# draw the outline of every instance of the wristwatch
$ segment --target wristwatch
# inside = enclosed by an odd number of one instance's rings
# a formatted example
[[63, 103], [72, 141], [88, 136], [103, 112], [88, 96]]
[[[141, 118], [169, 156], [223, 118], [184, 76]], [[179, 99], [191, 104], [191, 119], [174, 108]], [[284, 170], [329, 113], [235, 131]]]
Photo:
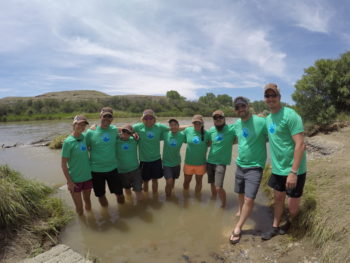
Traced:
[[290, 173], [297, 175], [297, 172], [292, 170], [290, 170]]

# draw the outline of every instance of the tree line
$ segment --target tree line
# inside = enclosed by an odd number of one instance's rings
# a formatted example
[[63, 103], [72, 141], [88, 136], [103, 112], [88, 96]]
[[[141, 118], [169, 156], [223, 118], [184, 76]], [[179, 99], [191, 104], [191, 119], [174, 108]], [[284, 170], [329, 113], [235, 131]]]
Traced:
[[[210, 93], [200, 97], [197, 101], [191, 101], [180, 95], [177, 91], [171, 90], [166, 93], [166, 96], [111, 96], [107, 98], [76, 100], [46, 98], [36, 99], [18, 100], [5, 104], [0, 104], [0, 121], [5, 121], [10, 120], [9, 116], [26, 116], [30, 119], [30, 117], [40, 115], [42, 119], [49, 119], [52, 114], [91, 113], [98, 113], [101, 108], [105, 106], [109, 106], [116, 110], [116, 115], [121, 117], [138, 116], [142, 113], [144, 109], [150, 108], [154, 110], [158, 116], [191, 116], [195, 114], [201, 114], [204, 116], [211, 116], [212, 112], [218, 109], [223, 110], [227, 116], [234, 116], [232, 97], [226, 94], [221, 95], [217, 95]], [[256, 101], [251, 103], [252, 108], [254, 113], [262, 113], [268, 109], [263, 101]]]

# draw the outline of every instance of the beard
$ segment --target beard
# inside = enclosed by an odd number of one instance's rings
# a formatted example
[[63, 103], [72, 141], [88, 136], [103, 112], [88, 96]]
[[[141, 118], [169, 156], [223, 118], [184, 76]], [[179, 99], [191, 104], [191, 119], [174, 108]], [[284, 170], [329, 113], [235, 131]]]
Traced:
[[225, 121], [222, 125], [215, 125], [215, 128], [219, 131], [221, 131], [224, 127], [226, 125]]

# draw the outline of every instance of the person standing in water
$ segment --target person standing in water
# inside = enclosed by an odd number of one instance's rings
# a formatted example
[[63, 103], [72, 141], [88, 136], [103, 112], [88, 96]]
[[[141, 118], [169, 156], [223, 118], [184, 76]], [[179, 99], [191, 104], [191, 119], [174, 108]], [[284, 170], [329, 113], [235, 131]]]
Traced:
[[179, 122], [173, 118], [168, 121], [170, 130], [164, 134], [163, 157], [163, 169], [164, 177], [166, 181], [165, 192], [167, 197], [171, 196], [171, 193], [173, 189], [175, 184], [175, 180], [179, 178], [181, 166], [181, 159], [180, 152], [182, 144], [185, 142], [185, 137], [184, 133], [179, 131]]
[[186, 137], [187, 147], [186, 146], [185, 162], [183, 170], [184, 170], [184, 181], [183, 186], [184, 190], [188, 190], [191, 181], [194, 174], [196, 180], [195, 193], [198, 194], [201, 192], [203, 175], [206, 173], [206, 155], [210, 139], [209, 133], [204, 129], [204, 123], [202, 115], [193, 115], [192, 121], [193, 127], [188, 127], [183, 131]]
[[92, 185], [92, 179], [88, 152], [85, 137], [83, 133], [87, 125], [89, 124], [85, 116], [77, 115], [73, 121], [73, 132], [64, 140], [62, 148], [61, 168], [67, 181], [67, 186], [75, 205], [76, 211], [79, 215], [83, 215], [85, 205], [85, 210], [90, 211], [91, 209], [91, 198], [90, 200]]
[[100, 114], [100, 124], [94, 129], [89, 129], [86, 134], [86, 140], [90, 153], [90, 160], [92, 172], [93, 187], [95, 195], [98, 199], [101, 206], [106, 208], [108, 205], [108, 201], [105, 195], [106, 193], [105, 185], [107, 181], [110, 192], [116, 195], [118, 204], [121, 204], [125, 202], [123, 192], [122, 183], [118, 173], [116, 157], [116, 140], [118, 136], [118, 128], [111, 124], [113, 117], [113, 110], [109, 107], [102, 107]]
[[135, 192], [137, 201], [141, 201], [143, 199], [142, 188], [142, 183], [141, 172], [139, 168], [139, 163], [137, 149], [138, 142], [133, 136], [134, 132], [131, 125], [127, 124], [121, 128], [121, 134], [116, 142], [116, 154], [118, 166], [118, 170], [125, 190], [126, 196], [131, 197], [131, 186]]
[[150, 109], [146, 109], [143, 113], [141, 118], [142, 122], [133, 125], [133, 130], [138, 134], [139, 138], [139, 153], [141, 173], [143, 182], [143, 188], [144, 192], [148, 192], [149, 186], [149, 181], [152, 180], [152, 192], [157, 195], [158, 191], [158, 179], [163, 178], [163, 171], [160, 150], [160, 142], [163, 137], [163, 133], [167, 132], [169, 129], [167, 126], [156, 122], [156, 117], [154, 111]]
[[226, 125], [225, 119], [224, 112], [220, 110], [217, 110], [212, 113], [214, 123], [214, 127], [211, 127], [208, 132], [209, 132], [211, 144], [209, 153], [208, 157], [207, 166], [208, 182], [211, 186], [212, 198], [216, 198], [218, 194], [221, 201], [221, 207], [225, 207], [226, 203], [226, 193], [223, 187], [224, 179], [226, 170], [226, 166], [231, 163], [232, 155], [232, 146], [234, 142], [236, 134], [234, 130], [233, 125]]

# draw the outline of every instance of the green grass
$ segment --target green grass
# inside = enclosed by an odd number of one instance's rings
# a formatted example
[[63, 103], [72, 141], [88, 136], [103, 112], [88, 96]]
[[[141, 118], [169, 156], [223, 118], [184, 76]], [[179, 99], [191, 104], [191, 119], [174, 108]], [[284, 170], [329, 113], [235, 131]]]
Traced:
[[[36, 237], [40, 236], [39, 240], [48, 239], [57, 243], [59, 231], [72, 217], [73, 213], [66, 208], [60, 199], [51, 197], [53, 189], [41, 183], [32, 181], [24, 178], [18, 173], [7, 166], [0, 166], [0, 231], [9, 239], [22, 231], [33, 233]], [[32, 246], [39, 248], [40, 244]]]
[[63, 134], [65, 135], [60, 135], [54, 138], [49, 144], [49, 148], [54, 149], [61, 149], [63, 144], [64, 140], [67, 138], [68, 134]]

